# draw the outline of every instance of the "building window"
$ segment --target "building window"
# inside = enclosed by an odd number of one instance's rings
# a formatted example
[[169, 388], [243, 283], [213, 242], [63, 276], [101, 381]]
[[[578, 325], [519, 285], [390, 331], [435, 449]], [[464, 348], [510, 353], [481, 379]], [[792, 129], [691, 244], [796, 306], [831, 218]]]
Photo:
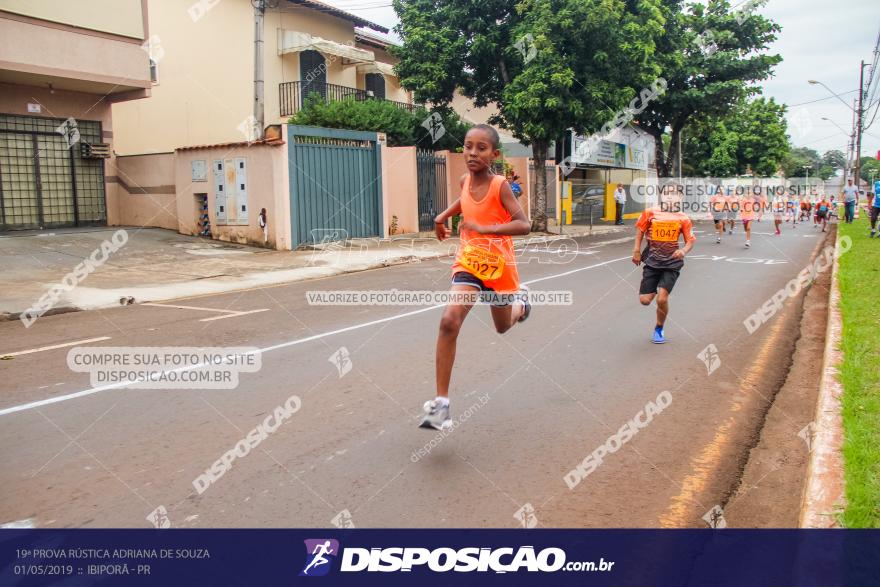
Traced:
[[151, 82], [155, 84], [158, 83], [158, 62], [151, 58], [149, 61], [150, 75]]
[[368, 92], [372, 92], [372, 97], [379, 99], [385, 99], [385, 80], [382, 74], [374, 73], [367, 73], [365, 76], [365, 88]]

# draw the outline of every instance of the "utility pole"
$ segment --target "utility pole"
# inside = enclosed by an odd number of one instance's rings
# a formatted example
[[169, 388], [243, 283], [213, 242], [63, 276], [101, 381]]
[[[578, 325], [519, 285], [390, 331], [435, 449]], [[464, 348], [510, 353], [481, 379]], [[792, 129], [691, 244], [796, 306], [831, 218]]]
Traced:
[[264, 69], [263, 65], [264, 47], [263, 33], [264, 29], [264, 15], [266, 7], [266, 0], [257, 0], [253, 2], [254, 8], [254, 24], [255, 28], [254, 37], [254, 109], [253, 114], [255, 121], [253, 131], [255, 135], [252, 140], [262, 139], [265, 127], [264, 120]]
[[863, 111], [864, 68], [866, 64], [862, 59], [860, 70], [860, 76], [856, 131], [855, 162], [855, 174], [854, 178], [856, 189], [859, 190], [861, 165], [860, 159], [863, 119], [862, 121]]

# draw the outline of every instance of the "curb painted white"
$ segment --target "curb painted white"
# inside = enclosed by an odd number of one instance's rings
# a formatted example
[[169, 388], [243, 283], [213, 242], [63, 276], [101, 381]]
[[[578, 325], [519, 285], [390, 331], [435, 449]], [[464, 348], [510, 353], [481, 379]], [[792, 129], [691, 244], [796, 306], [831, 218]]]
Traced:
[[842, 448], [843, 442], [841, 403], [843, 388], [838, 379], [838, 366], [842, 360], [842, 352], [839, 348], [842, 332], [842, 320], [839, 306], [840, 298], [838, 278], [839, 259], [836, 255], [832, 267], [825, 344], [819, 392], [814, 420], [815, 431], [801, 506], [799, 528], [830, 528], [839, 527], [837, 516], [845, 504]]

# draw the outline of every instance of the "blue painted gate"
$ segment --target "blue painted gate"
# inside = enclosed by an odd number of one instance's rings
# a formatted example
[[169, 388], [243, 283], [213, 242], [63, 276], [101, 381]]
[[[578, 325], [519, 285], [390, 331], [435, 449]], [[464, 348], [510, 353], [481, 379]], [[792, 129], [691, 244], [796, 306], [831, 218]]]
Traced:
[[358, 131], [291, 125], [288, 128], [288, 144], [291, 222], [293, 246], [346, 238], [359, 238], [382, 236], [381, 146], [375, 132]]

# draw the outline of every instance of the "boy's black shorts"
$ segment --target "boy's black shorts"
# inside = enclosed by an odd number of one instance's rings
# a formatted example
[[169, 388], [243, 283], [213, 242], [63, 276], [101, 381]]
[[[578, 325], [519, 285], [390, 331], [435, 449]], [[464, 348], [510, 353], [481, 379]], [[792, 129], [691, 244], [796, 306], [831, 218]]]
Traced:
[[680, 274], [680, 269], [670, 269], [656, 268], [645, 265], [643, 271], [643, 275], [639, 290], [639, 295], [649, 294], [658, 292], [658, 288], [665, 288], [667, 292], [671, 292]]
[[458, 271], [453, 276], [452, 285], [467, 285], [479, 289], [481, 301], [492, 306], [503, 307], [511, 304], [518, 298], [518, 294], [502, 294], [487, 286], [482, 280], [470, 273], [465, 271]]

